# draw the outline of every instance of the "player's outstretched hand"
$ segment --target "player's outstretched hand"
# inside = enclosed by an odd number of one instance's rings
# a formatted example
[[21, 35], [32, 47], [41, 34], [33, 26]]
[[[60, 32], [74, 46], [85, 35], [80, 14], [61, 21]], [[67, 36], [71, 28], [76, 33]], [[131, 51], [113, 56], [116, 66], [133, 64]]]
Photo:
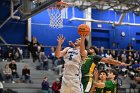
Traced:
[[62, 45], [65, 39], [65, 38], [61, 33], [60, 36], [59, 34], [57, 38], [58, 44]]
[[121, 66], [129, 66], [131, 64], [121, 63]]

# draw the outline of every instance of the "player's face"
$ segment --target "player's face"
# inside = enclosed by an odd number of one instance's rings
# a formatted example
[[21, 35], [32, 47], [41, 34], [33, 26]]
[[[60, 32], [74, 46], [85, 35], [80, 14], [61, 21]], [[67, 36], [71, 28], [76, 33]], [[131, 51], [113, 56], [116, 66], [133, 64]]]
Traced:
[[110, 79], [114, 79], [115, 75], [111, 72], [108, 72], [108, 78]]
[[89, 54], [94, 54], [95, 53], [94, 49], [90, 49], [88, 50]]
[[81, 40], [81, 38], [77, 38], [79, 39], [76, 39], [75, 45], [78, 46], [80, 46]]
[[102, 72], [101, 72], [99, 77], [100, 77], [101, 80], [105, 80], [107, 77], [106, 73]]

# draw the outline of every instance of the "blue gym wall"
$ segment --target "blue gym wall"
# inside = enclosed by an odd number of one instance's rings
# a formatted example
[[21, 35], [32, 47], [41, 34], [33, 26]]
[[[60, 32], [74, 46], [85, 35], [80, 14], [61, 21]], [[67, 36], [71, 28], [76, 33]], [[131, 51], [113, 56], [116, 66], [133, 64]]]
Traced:
[[[126, 48], [129, 42], [130, 43], [134, 46], [134, 49], [140, 49], [140, 26], [115, 26], [115, 27], [110, 24], [101, 24], [102, 27], [98, 27], [99, 23], [92, 22], [92, 44], [97, 46], [99, 47], [104, 46], [106, 48], [124, 49], [126, 49]], [[92, 9], [92, 18], [96, 20], [111, 21], [118, 21], [120, 16], [120, 13], [117, 13], [111, 10], [107, 11], [102, 11], [94, 9]], [[138, 23], [140, 23], [140, 17], [130, 12], [131, 13], [126, 14], [125, 18], [124, 18], [123, 22]], [[126, 33], [126, 36], [124, 37], [121, 36], [121, 33], [122, 31]], [[114, 41], [116, 44], [116, 46], [113, 46]], [[133, 38], [137, 39], [133, 41], [132, 38]], [[134, 20], [135, 18], [135, 22]]]
[[[75, 39], [79, 38], [79, 36], [77, 32], [77, 29], [78, 25], [82, 24], [83, 23], [85, 22], [77, 21], [72, 21], [70, 22], [69, 20], [72, 16], [72, 8], [70, 8], [72, 7], [68, 8], [68, 19], [64, 19], [63, 26], [64, 24], [64, 27], [59, 29], [55, 29], [50, 27], [49, 24], [50, 23], [49, 18], [47, 11], [47, 10], [42, 12], [39, 14], [33, 17], [32, 18], [32, 36], [35, 36], [39, 42], [40, 43], [41, 43], [46, 46], [56, 46], [57, 44], [57, 37], [59, 34], [63, 34], [65, 38], [66, 38], [64, 43], [63, 46], [68, 46], [68, 41], [70, 41], [70, 40], [74, 42], [75, 42]], [[78, 17], [83, 18], [84, 14], [83, 15], [83, 11], [81, 11], [77, 8], [74, 9], [76, 13], [77, 18]]]
[[[125, 49], [128, 43], [130, 43], [133, 45], [135, 49], [140, 49], [140, 31], [139, 26], [117, 26], [115, 27], [110, 24], [102, 24], [101, 23], [102, 27], [98, 27], [98, 24], [100, 23], [94, 23], [93, 21], [92, 26], [92, 44], [97, 46], [99, 47], [103, 46], [106, 48], [114, 48]], [[72, 16], [72, 10], [71, 6], [68, 10], [69, 12], [68, 19], [64, 19], [64, 27], [61, 29], [54, 29], [49, 27], [49, 17], [47, 11], [47, 10], [40, 13], [32, 17], [32, 36], [33, 36], [37, 37], [38, 41], [44, 45], [49, 46], [55, 46], [58, 44], [57, 43], [56, 39], [58, 34], [64, 34], [64, 35], [66, 38], [65, 42], [63, 45], [63, 46], [67, 46], [68, 45], [68, 41], [71, 40], [74, 42], [75, 39], [79, 37], [77, 30], [78, 25], [83, 23], [85, 22], [79, 21], [72, 21], [70, 22], [69, 20]], [[11, 44], [23, 44], [27, 29], [26, 22], [24, 21], [13, 20], [9, 20], [0, 30], [0, 34], [6, 41], [7, 42]], [[109, 21], [107, 20], [114, 21], [118, 21], [120, 14], [110, 10], [108, 11], [101, 11], [94, 9], [92, 9], [92, 18], [98, 20], [104, 20]], [[0, 4], [0, 12], [1, 10], [0, 19], [0, 23], [1, 23], [9, 17], [9, 5], [6, 5]], [[124, 22], [129, 22], [134, 23], [134, 17], [135, 19], [135, 23], [140, 23], [140, 17], [132, 13], [127, 13], [123, 21]], [[82, 11], [77, 8], [75, 8], [76, 16], [77, 17], [83, 18], [84, 16], [83, 11]], [[121, 37], [121, 33], [123, 30], [126, 34], [126, 36], [125, 37]], [[113, 46], [113, 44], [114, 42], [119, 45]], [[132, 41], [133, 36], [136, 40]]]

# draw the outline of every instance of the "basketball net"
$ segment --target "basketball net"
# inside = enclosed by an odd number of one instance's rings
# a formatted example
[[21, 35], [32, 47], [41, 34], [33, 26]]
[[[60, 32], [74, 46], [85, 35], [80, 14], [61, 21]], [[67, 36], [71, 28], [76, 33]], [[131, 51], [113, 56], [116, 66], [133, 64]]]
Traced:
[[50, 27], [54, 28], [58, 28], [56, 29], [64, 27], [63, 26], [63, 21], [66, 11], [67, 6], [68, 8], [68, 4], [64, 2], [60, 1], [62, 2], [57, 2], [56, 4], [49, 7], [48, 10], [48, 14], [50, 18], [50, 25], [49, 23]]

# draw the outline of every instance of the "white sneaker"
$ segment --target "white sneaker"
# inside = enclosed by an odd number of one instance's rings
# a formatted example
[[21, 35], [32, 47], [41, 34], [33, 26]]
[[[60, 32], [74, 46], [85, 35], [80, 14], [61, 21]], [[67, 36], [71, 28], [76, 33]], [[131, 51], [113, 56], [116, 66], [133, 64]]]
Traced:
[[12, 83], [15, 83], [15, 81], [12, 81]]

